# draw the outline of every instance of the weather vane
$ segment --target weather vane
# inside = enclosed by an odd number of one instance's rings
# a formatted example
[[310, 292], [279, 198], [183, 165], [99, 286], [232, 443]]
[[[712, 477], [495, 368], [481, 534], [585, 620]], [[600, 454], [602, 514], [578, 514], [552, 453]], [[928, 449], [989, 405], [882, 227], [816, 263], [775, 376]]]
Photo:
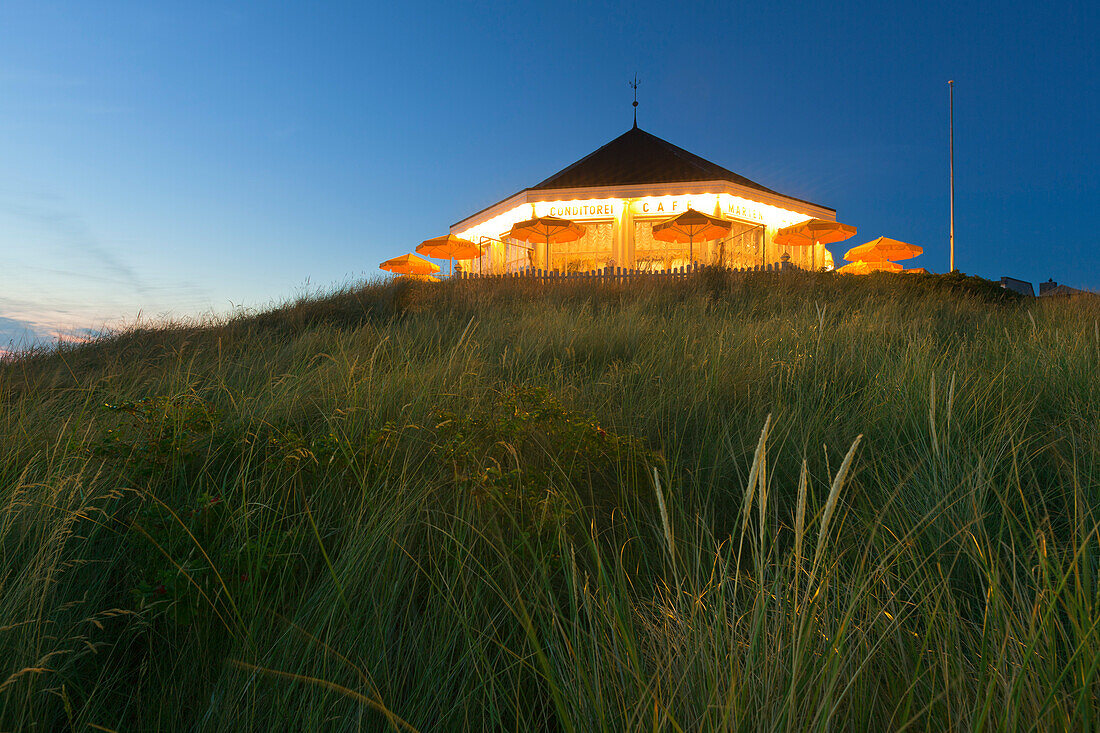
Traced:
[[637, 90], [640, 83], [636, 74], [633, 81], [628, 83], [634, 91], [634, 98], [633, 102], [634, 114], [634, 128], [637, 128], [637, 109], [638, 105], [637, 96]]

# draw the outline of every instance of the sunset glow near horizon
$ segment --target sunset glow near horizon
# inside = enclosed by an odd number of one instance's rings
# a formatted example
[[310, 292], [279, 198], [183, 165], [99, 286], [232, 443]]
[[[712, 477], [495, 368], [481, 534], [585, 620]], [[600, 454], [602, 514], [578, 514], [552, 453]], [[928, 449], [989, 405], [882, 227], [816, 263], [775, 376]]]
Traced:
[[0, 13], [0, 348], [86, 334], [139, 319], [187, 318], [273, 304], [299, 293], [381, 276], [376, 265], [578, 160], [631, 127], [631, 78], [639, 74], [639, 127], [776, 191], [836, 209], [838, 220], [859, 227], [859, 236], [831, 250], [838, 261], [847, 248], [884, 235], [922, 246], [925, 254], [906, 264], [944, 273], [948, 262], [948, 79], [955, 79], [956, 257], [959, 270], [995, 280], [1003, 275], [1100, 291], [1100, 232], [1093, 223], [1100, 205], [1100, 62], [1094, 41], [1100, 26], [1097, 4], [1076, 0], [1040, 10], [1033, 4], [961, 7], [956, 4], [774, 4], [761, 8], [643, 2], [594, 7], [578, 4], [291, 3], [230, 8], [210, 2], [164, 7], [135, 3], [5, 2]]

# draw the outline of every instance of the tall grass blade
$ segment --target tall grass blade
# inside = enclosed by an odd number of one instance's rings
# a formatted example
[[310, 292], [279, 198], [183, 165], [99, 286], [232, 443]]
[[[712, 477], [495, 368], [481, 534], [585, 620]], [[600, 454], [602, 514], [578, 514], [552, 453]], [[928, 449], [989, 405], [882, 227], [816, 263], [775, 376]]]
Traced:
[[670, 564], [673, 568], [675, 573], [676, 559], [676, 555], [673, 540], [673, 536], [666, 503], [659, 476], [657, 467], [652, 467], [652, 476], [663, 530]]
[[797, 491], [795, 522], [795, 534], [793, 554], [795, 563], [795, 567], [793, 580], [794, 586], [794, 596], [796, 608], [799, 604], [799, 585], [801, 577], [803, 539], [804, 539], [806, 499], [808, 483], [808, 467], [805, 457], [802, 462]]
[[744, 534], [747, 528], [750, 517], [750, 513], [760, 475], [764, 471], [765, 453], [765, 448], [772, 417], [770, 413], [766, 417], [765, 423], [761, 431], [753, 457], [748, 480], [746, 485], [742, 510], [742, 520], [741, 533]]
[[820, 524], [819, 535], [812, 565], [813, 573], [818, 568], [827, 539], [831, 521], [838, 501], [840, 492], [846, 480], [852, 462], [859, 444], [863, 437], [861, 433], [856, 437], [844, 458], [832, 483]]

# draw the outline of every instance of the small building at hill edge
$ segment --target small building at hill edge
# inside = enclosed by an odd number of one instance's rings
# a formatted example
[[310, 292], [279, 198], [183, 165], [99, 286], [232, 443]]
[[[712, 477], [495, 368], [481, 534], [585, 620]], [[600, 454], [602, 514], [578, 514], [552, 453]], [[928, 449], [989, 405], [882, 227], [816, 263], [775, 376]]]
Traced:
[[[810, 247], [783, 248], [772, 242], [777, 229], [815, 218], [835, 222], [836, 210], [779, 193], [635, 127], [585, 157], [548, 178], [454, 224], [449, 232], [484, 246], [482, 258], [458, 263], [466, 272], [502, 274], [532, 267], [563, 272], [588, 271], [609, 266], [660, 272], [689, 264], [689, 245], [659, 241], [652, 236], [652, 226], [690, 208], [730, 220], [733, 225], [724, 239], [694, 245], [697, 262], [737, 268], [776, 264], [786, 252], [794, 264], [809, 269], [812, 258], [831, 269], [833, 256], [820, 244], [813, 256]], [[513, 224], [537, 216], [561, 217], [583, 224], [586, 232], [579, 240], [563, 244], [533, 245], [507, 237]]]

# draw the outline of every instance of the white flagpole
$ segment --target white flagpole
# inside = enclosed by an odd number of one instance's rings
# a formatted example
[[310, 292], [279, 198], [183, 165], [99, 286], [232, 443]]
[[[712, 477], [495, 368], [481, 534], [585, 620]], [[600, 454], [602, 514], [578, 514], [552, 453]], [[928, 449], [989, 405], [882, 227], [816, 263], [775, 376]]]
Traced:
[[955, 242], [954, 209], [954, 160], [953, 129], [953, 80], [949, 80], [950, 100], [950, 140], [949, 144], [950, 150], [950, 232], [949, 236], [950, 240], [950, 271], [955, 272]]

